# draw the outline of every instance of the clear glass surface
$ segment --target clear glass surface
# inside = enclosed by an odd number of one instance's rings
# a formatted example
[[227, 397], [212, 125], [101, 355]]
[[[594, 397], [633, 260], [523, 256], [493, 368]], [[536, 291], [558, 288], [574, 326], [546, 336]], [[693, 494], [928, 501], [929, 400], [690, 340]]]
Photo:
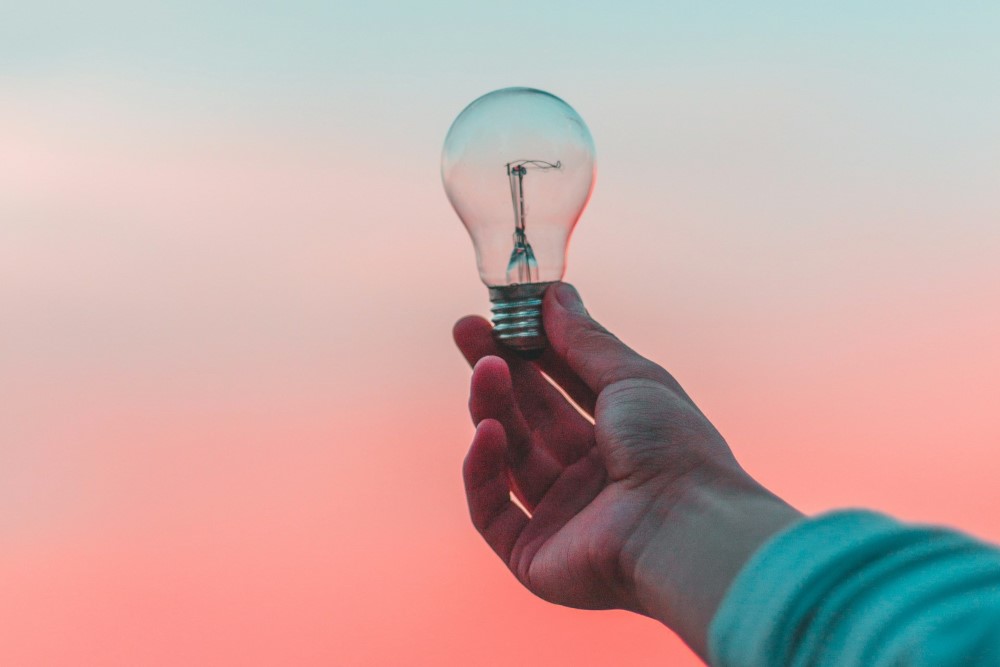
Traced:
[[595, 179], [595, 151], [592, 137], [582, 118], [564, 101], [544, 91], [526, 88], [506, 88], [481, 96], [462, 111], [449, 130], [442, 153], [442, 178], [448, 198], [471, 236], [476, 251], [477, 265], [484, 284], [494, 287], [517, 284], [560, 280], [564, 276], [566, 250], [569, 238], [590, 197]]

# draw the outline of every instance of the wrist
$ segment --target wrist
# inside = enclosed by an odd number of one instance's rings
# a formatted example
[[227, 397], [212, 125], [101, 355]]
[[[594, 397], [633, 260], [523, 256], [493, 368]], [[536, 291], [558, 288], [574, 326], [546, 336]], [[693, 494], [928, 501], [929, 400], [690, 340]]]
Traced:
[[660, 621], [672, 629], [702, 657], [706, 657], [708, 626], [731, 583], [751, 555], [773, 535], [801, 518], [802, 514], [771, 493], [735, 465], [720, 471], [698, 470], [673, 483], [668, 492], [657, 494], [637, 531], [641, 541], [633, 546], [628, 558], [640, 613]]

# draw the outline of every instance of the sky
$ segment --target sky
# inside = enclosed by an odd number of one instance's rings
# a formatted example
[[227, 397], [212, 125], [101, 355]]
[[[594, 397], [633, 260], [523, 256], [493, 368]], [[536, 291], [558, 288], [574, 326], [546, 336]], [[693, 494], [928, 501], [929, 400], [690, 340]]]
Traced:
[[469, 371], [451, 343], [450, 327], [463, 314], [489, 312], [470, 242], [443, 194], [439, 170], [441, 144], [452, 120], [474, 97], [518, 84], [548, 90], [570, 103], [588, 123], [597, 147], [597, 187], [572, 239], [566, 279], [578, 286], [591, 313], [627, 343], [671, 370], [720, 430], [750, 473], [806, 513], [865, 506], [909, 520], [950, 525], [998, 543], [996, 476], [1000, 469], [1000, 84], [1000, 7], [988, 2], [784, 3], [425, 3], [41, 2], [5, 6], [0, 34], [0, 664], [693, 665], [698, 662], [668, 629], [624, 612], [584, 612], [549, 605], [523, 590], [476, 534], [468, 519], [459, 469], [473, 431], [466, 410]]

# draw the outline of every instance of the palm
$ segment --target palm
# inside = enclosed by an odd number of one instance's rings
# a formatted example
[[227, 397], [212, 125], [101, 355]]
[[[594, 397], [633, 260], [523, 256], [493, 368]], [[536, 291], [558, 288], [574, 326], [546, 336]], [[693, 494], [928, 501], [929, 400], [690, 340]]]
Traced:
[[[659, 423], [648, 423], [654, 410], [643, 410], [643, 405], [663, 404], [664, 386], [658, 382], [639, 380], [614, 383], [597, 396], [551, 352], [538, 365], [567, 391], [584, 410], [598, 417], [596, 427], [543, 378], [534, 365], [511, 357], [493, 343], [488, 323], [478, 318], [467, 318], [456, 327], [456, 340], [467, 359], [475, 365], [469, 410], [479, 427], [465, 469], [473, 520], [493, 548], [523, 584], [545, 600], [580, 608], [634, 607], [621, 555], [639, 519], [654, 496], [636, 473], [640, 468], [653, 475], [663, 464], [662, 440], [647, 437], [662, 429]], [[530, 519], [508, 499], [510, 490], [531, 514]], [[653, 467], [642, 467], [645, 457], [658, 460]]]

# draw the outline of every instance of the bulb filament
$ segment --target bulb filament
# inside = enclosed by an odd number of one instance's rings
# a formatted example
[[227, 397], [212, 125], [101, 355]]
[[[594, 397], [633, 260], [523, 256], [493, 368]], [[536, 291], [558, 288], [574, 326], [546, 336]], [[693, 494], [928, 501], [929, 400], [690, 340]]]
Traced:
[[507, 284], [515, 284], [536, 282], [538, 277], [538, 265], [533, 251], [526, 235], [526, 211], [523, 186], [523, 181], [529, 167], [540, 170], [561, 169], [561, 160], [554, 163], [539, 160], [520, 160], [505, 164], [510, 183], [515, 220], [515, 230], [513, 236], [514, 245], [507, 271]]

